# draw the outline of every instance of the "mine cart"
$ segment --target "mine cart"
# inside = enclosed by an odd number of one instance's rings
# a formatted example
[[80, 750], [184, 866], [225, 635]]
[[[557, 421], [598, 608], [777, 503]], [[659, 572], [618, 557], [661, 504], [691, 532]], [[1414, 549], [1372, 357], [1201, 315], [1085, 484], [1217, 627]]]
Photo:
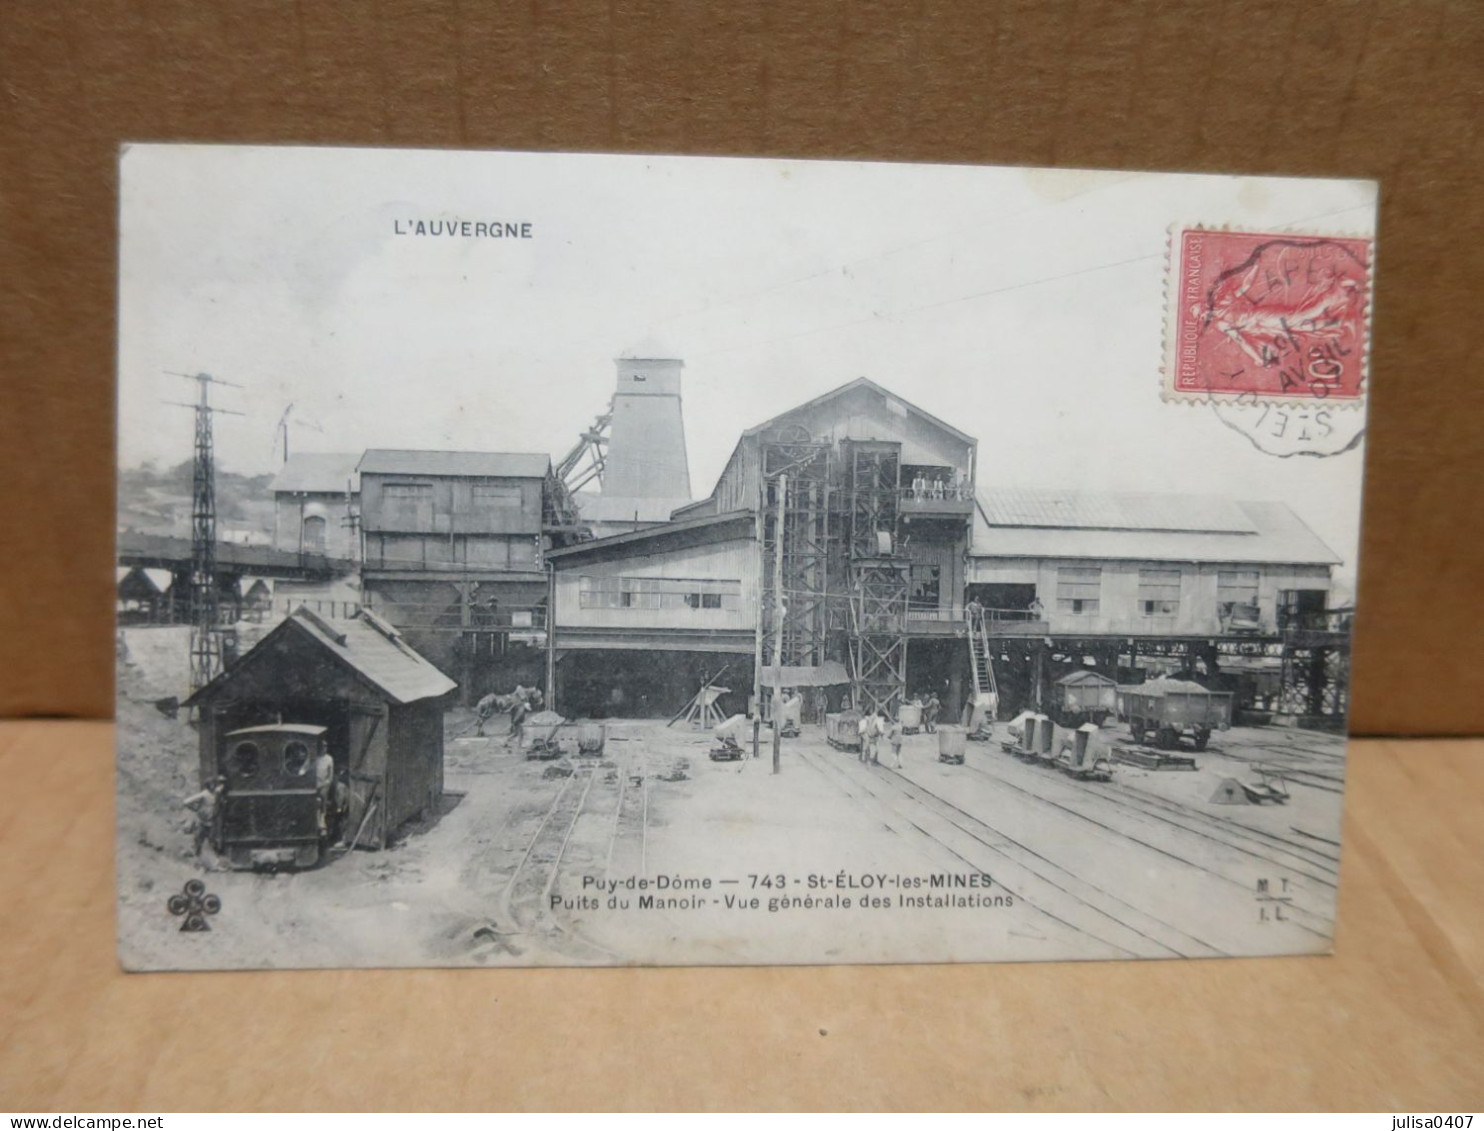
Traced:
[[[561, 746], [565, 731], [570, 732], [570, 725], [564, 717], [552, 711], [543, 710], [530, 715], [524, 720], [522, 746], [528, 759], [552, 759], [563, 753]], [[569, 733], [565, 737], [569, 738], [572, 752], [576, 751], [575, 736]]]
[[921, 704], [913, 702], [903, 704], [898, 710], [898, 721], [904, 734], [916, 734], [921, 731], [923, 723], [923, 708]]
[[937, 727], [939, 751], [938, 761], [961, 765], [965, 760], [967, 729], [961, 726], [944, 724]]
[[327, 753], [326, 727], [301, 724], [278, 724], [242, 728], [225, 733], [219, 755], [219, 774], [225, 782], [220, 802], [220, 820], [215, 848], [236, 868], [310, 867], [319, 862], [333, 825], [338, 821], [336, 783], [317, 781], [316, 762]]
[[1079, 670], [1056, 681], [1053, 691], [1053, 716], [1062, 726], [1075, 727], [1089, 721], [1099, 725], [1117, 710], [1119, 689], [1114, 680], [1091, 670]]
[[1233, 695], [1229, 692], [1213, 692], [1191, 681], [1160, 679], [1123, 691], [1124, 708], [1134, 740], [1142, 744], [1151, 738], [1159, 749], [1175, 749], [1186, 735], [1190, 736], [1196, 750], [1204, 750], [1213, 731], [1230, 729]]
[[825, 719], [826, 736], [829, 744], [836, 749], [858, 751], [862, 747], [858, 726], [862, 716], [853, 709], [836, 713], [826, 714]]
[[1058, 736], [1057, 764], [1061, 769], [1075, 777], [1103, 781], [1111, 781], [1113, 766], [1102, 740], [1100, 728], [1092, 723], [1085, 723], [1073, 730], [1062, 731]]

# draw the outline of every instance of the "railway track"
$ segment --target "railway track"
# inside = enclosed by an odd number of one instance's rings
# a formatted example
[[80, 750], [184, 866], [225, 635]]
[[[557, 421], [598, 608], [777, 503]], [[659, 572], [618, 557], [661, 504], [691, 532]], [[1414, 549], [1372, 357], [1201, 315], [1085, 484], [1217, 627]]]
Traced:
[[[1113, 793], [1129, 817], [1167, 828], [1175, 828], [1245, 856], [1332, 890], [1337, 886], [1338, 858], [1316, 849], [1275, 836], [1262, 842], [1268, 851], [1259, 853], [1253, 840], [1244, 841], [1240, 836], [1223, 836], [1229, 829], [1209, 824], [1202, 827], [1195, 820], [1177, 821], [1175, 811], [1142, 802], [1155, 800], [1114, 782], [1087, 786], [1088, 793], [1072, 795], [1077, 800], [1085, 800], [1097, 793]], [[1231, 875], [1210, 863], [1187, 856], [1144, 838], [1137, 829], [1118, 819], [1111, 813], [1091, 814], [1079, 806], [1026, 787], [972, 762], [965, 762], [965, 768], [1023, 796], [1211, 876], [1238, 891], [1249, 892], [1248, 880]], [[1332, 937], [1332, 919], [1294, 906], [1291, 921], [1300, 929], [1325, 939]], [[1182, 817], [1207, 816], [1179, 806]], [[1277, 852], [1277, 841], [1283, 841], [1283, 852]], [[1244, 832], [1254, 832], [1245, 826], [1238, 826]]]
[[1309, 878], [1330, 887], [1337, 886], [1340, 856], [1319, 846], [1324, 842], [1307, 843], [1241, 823], [1220, 815], [1207, 813], [1171, 799], [1154, 796], [1114, 781], [1101, 787], [1103, 792], [1116, 797], [1124, 804], [1139, 811], [1268, 863], [1296, 869]]
[[835, 783], [848, 796], [875, 806], [887, 827], [900, 834], [910, 827], [975, 869], [988, 874], [1023, 902], [1058, 922], [1111, 949], [1116, 954], [1131, 957], [1213, 957], [1227, 954], [1223, 949], [1096, 886], [958, 806], [883, 766], [875, 772], [853, 773], [813, 751], [799, 749], [800, 760]]

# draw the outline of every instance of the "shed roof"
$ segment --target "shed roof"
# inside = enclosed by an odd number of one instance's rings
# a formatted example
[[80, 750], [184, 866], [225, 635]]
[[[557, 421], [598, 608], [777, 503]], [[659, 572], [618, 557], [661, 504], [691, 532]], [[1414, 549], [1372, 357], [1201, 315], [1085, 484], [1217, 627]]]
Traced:
[[357, 466], [362, 457], [360, 453], [301, 452], [290, 457], [284, 464], [269, 486], [273, 493], [345, 493], [348, 482], [351, 492], [359, 492], [359, 477]]
[[836, 661], [826, 661], [820, 665], [784, 665], [780, 668], [769, 665], [762, 667], [759, 672], [759, 681], [762, 686], [784, 688], [837, 686], [850, 683], [849, 676], [842, 662]]
[[1110, 493], [1013, 489], [978, 493], [971, 554], [975, 558], [1064, 558], [1255, 563], [1329, 566], [1342, 561], [1285, 503], [1244, 501], [1214, 496], [1141, 493]]
[[546, 552], [547, 560], [558, 563], [612, 550], [632, 547], [635, 553], [653, 552], [656, 542], [667, 541], [678, 544], [703, 543], [751, 536], [751, 524], [755, 518], [752, 511], [740, 510], [662, 523], [641, 529], [583, 542]]
[[211, 697], [232, 681], [235, 672], [251, 663], [255, 654], [266, 654], [269, 644], [290, 632], [313, 643], [398, 705], [439, 697], [456, 688], [456, 683], [402, 640], [400, 632], [365, 609], [346, 620], [327, 620], [301, 606], [249, 651], [234, 667], [220, 674], [187, 701], [192, 704]]
[[1098, 685], [1115, 686], [1115, 681], [1107, 676], [1097, 672], [1086, 669], [1072, 672], [1056, 681], [1060, 685], [1072, 686], [1085, 685]]
[[407, 474], [483, 478], [544, 478], [550, 469], [550, 456], [543, 453], [521, 453], [421, 450], [371, 449], [366, 451], [359, 464], [361, 474]]
[[873, 381], [868, 378], [861, 377], [837, 387], [744, 431], [743, 436], [754, 436], [770, 430], [794, 414], [808, 410], [838, 398], [858, 389], [868, 390], [897, 405], [907, 412], [919, 417], [967, 444], [976, 444], [974, 438], [961, 431]]

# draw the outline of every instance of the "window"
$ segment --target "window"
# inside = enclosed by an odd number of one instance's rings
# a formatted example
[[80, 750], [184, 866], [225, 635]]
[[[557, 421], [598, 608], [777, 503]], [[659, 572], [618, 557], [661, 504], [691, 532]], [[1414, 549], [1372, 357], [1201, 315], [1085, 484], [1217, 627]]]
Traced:
[[473, 483], [472, 487], [471, 502], [476, 509], [509, 509], [520, 510], [522, 503], [522, 492], [519, 486], [498, 485], [485, 483]]
[[937, 565], [926, 565], [914, 563], [911, 568], [910, 608], [914, 610], [936, 610], [940, 603], [941, 567]]
[[1227, 631], [1252, 631], [1260, 628], [1260, 611], [1258, 603], [1259, 582], [1260, 576], [1257, 570], [1218, 571], [1218, 614], [1222, 620], [1222, 628]]
[[285, 745], [283, 752], [284, 773], [291, 776], [302, 776], [307, 772], [310, 762], [310, 753], [306, 744], [294, 740]]
[[1140, 568], [1139, 573], [1139, 598], [1142, 615], [1149, 617], [1168, 617], [1178, 615], [1182, 578], [1182, 571], [1177, 568]]
[[1100, 610], [1101, 567], [1059, 567], [1057, 574], [1057, 607], [1060, 612], [1076, 615], [1096, 615]]
[[318, 516], [306, 516], [303, 521], [302, 528], [301, 548], [305, 552], [324, 552], [326, 545], [326, 534], [327, 526], [325, 518]]
[[1218, 601], [1223, 604], [1230, 603], [1252, 605], [1257, 605], [1260, 573], [1256, 570], [1218, 571]]
[[383, 488], [383, 527], [395, 530], [426, 530], [432, 528], [433, 484], [387, 483]]
[[256, 744], [249, 742], [242, 742], [235, 747], [231, 755], [230, 768], [235, 775], [242, 778], [250, 778], [256, 775], [259, 763], [259, 750]]
[[674, 610], [679, 609], [708, 610], [736, 609], [740, 603], [741, 580], [648, 578], [634, 577], [583, 577], [579, 580], [579, 606], [586, 609]]

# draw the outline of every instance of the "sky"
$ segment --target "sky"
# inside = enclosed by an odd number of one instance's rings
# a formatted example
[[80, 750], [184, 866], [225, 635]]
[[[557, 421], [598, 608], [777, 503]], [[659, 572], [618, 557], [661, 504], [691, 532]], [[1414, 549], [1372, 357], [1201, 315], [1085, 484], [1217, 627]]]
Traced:
[[[245, 414], [215, 418], [220, 466], [250, 475], [278, 467], [275, 430], [288, 405], [293, 450], [352, 451], [381, 447], [547, 452], [559, 459], [608, 402], [619, 355], [683, 358], [684, 407], [693, 488], [708, 493], [742, 429], [857, 377], [868, 377], [979, 439], [978, 484], [1194, 492], [1289, 502], [1346, 563], [1340, 575], [1353, 577], [1363, 444], [1326, 458], [1280, 458], [1260, 450], [1229, 411], [1161, 401], [1167, 256], [1172, 225], [1372, 236], [1376, 188], [1371, 182], [813, 161], [298, 148], [141, 145], [122, 156], [119, 384], [119, 464], [174, 464], [191, 455], [192, 414], [160, 403], [192, 399], [196, 387], [174, 374], [204, 372], [241, 386], [214, 388], [212, 403]], [[531, 239], [402, 234], [421, 221], [530, 224]]]

